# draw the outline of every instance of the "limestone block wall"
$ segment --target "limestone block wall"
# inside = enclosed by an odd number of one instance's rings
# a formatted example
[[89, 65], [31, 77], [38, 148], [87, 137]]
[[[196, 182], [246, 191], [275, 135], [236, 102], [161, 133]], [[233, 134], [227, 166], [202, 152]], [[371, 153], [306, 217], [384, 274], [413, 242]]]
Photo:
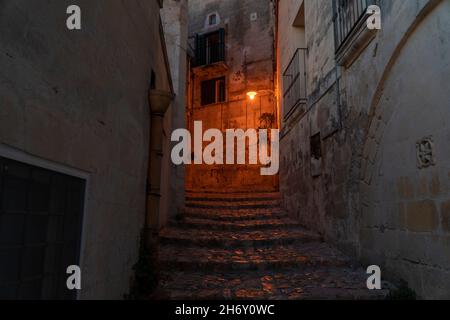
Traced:
[[128, 292], [133, 264], [137, 261], [140, 232], [144, 225], [146, 177], [148, 163], [149, 121], [148, 92], [152, 70], [155, 74], [157, 89], [170, 90], [159, 34], [159, 1], [140, 0], [136, 1], [109, 0], [107, 5], [102, 1], [77, 0], [82, 10], [82, 31], [68, 31], [66, 27], [66, 9], [73, 1], [35, 1], [17, 0], [0, 3], [0, 108], [0, 143], [24, 153], [85, 172], [90, 176], [89, 180], [81, 256], [82, 284], [80, 299], [120, 299]]
[[368, 262], [379, 261], [390, 274], [405, 279], [423, 298], [450, 299], [450, 233], [449, 226], [450, 176], [450, 149], [449, 102], [450, 94], [444, 84], [450, 78], [450, 67], [446, 53], [450, 48], [450, 19], [448, 14], [450, 7], [449, 1], [442, 1], [417, 14], [413, 32], [404, 35], [403, 43], [397, 48], [381, 79], [382, 91], [378, 86], [376, 96], [370, 107], [369, 127], [363, 150], [361, 194], [360, 251], [361, 257]]
[[[381, 266], [384, 276], [393, 279], [404, 279], [422, 298], [450, 298], [449, 264], [448, 202], [450, 196], [449, 185], [448, 112], [449, 92], [442, 86], [448, 78], [450, 69], [445, 53], [449, 51], [449, 1], [407, 1], [395, 0], [381, 2], [383, 27], [349, 67], [337, 67], [335, 56], [331, 1], [305, 1], [306, 23], [308, 98], [307, 111], [296, 119], [286, 132], [282, 142], [281, 189], [285, 208], [306, 225], [315, 229], [366, 264], [376, 264]], [[311, 137], [320, 133], [322, 155], [319, 164], [319, 175], [311, 156]], [[429, 158], [423, 154], [432, 156], [432, 165], [422, 165]]]
[[[191, 0], [189, 4], [189, 36], [191, 47], [195, 50], [195, 35], [208, 33], [221, 28], [225, 29], [225, 64], [221, 66], [208, 66], [196, 68], [192, 70], [190, 82], [191, 98], [188, 108], [189, 118], [189, 127], [193, 128], [193, 121], [203, 121], [204, 130], [215, 128], [222, 130], [238, 128], [246, 130], [250, 128], [258, 129], [262, 125], [261, 118], [264, 114], [272, 115], [277, 120], [277, 110], [274, 92], [275, 80], [274, 71], [275, 67], [274, 30], [274, 7], [272, 1], [246, 1], [232, 0], [228, 1], [206, 0]], [[262, 177], [260, 173], [260, 166], [219, 166], [215, 168], [208, 166], [196, 165], [188, 166], [186, 179], [187, 189], [207, 189], [245, 191], [270, 191], [278, 189], [278, 178], [270, 177]], [[227, 95], [226, 102], [207, 106], [201, 106], [201, 81], [217, 78], [222, 76], [226, 78]], [[211, 27], [206, 23], [208, 15], [213, 13], [218, 14], [218, 25]], [[254, 101], [250, 101], [245, 93], [250, 91], [255, 91], [259, 93]], [[277, 121], [273, 121], [272, 128], [278, 127]]]

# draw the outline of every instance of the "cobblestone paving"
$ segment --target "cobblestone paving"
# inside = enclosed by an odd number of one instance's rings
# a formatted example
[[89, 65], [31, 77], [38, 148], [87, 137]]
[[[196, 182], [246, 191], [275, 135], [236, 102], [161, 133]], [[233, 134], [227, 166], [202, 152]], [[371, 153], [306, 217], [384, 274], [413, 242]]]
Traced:
[[235, 194], [188, 194], [187, 199], [187, 206], [183, 215], [160, 235], [159, 259], [162, 271], [159, 291], [164, 296], [171, 299], [358, 299], [380, 299], [387, 295], [386, 291], [369, 291], [366, 287], [366, 275], [363, 269], [353, 264], [350, 259], [334, 248], [323, 242], [319, 236], [302, 228], [281, 211], [277, 194], [256, 194], [251, 196]]

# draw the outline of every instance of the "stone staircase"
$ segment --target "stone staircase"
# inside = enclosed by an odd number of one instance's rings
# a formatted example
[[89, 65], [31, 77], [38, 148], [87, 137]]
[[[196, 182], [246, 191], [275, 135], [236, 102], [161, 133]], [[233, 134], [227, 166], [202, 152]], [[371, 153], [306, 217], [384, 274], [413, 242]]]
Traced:
[[302, 228], [296, 221], [292, 220], [281, 210], [278, 193], [240, 194], [222, 194], [192, 193], [187, 195], [185, 211], [178, 221], [174, 222], [160, 234], [159, 260], [161, 271], [160, 291], [169, 299], [246, 299], [382, 299], [387, 295], [387, 291], [369, 291], [366, 287], [367, 276], [362, 268], [356, 266], [343, 254], [322, 241], [318, 235]]

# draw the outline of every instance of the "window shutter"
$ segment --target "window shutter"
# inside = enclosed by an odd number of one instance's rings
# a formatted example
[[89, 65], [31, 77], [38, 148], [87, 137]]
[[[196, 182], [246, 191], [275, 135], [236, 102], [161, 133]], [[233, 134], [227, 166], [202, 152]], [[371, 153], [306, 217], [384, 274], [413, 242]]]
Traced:
[[214, 80], [207, 80], [202, 82], [201, 85], [201, 105], [203, 106], [212, 104], [216, 103], [216, 79], [212, 79]]
[[200, 66], [206, 64], [206, 40], [205, 36], [196, 34], [196, 66]]
[[220, 40], [220, 58], [219, 60], [221, 61], [225, 61], [225, 29], [221, 29], [219, 30]]
[[199, 58], [200, 54], [200, 37], [197, 33], [196, 35], [196, 39], [195, 56], [195, 65], [197, 66], [201, 64], [199, 64], [200, 60]]

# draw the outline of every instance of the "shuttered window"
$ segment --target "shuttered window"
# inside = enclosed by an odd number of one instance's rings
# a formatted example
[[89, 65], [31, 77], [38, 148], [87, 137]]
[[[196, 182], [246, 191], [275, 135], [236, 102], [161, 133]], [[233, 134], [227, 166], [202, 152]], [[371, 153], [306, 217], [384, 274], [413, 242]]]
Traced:
[[225, 61], [225, 29], [221, 29], [215, 32], [203, 35], [196, 35], [196, 66], [200, 66], [207, 65], [223, 61]]
[[201, 104], [202, 106], [219, 103], [225, 102], [226, 98], [226, 91], [225, 77], [204, 81], [202, 82], [201, 87]]

